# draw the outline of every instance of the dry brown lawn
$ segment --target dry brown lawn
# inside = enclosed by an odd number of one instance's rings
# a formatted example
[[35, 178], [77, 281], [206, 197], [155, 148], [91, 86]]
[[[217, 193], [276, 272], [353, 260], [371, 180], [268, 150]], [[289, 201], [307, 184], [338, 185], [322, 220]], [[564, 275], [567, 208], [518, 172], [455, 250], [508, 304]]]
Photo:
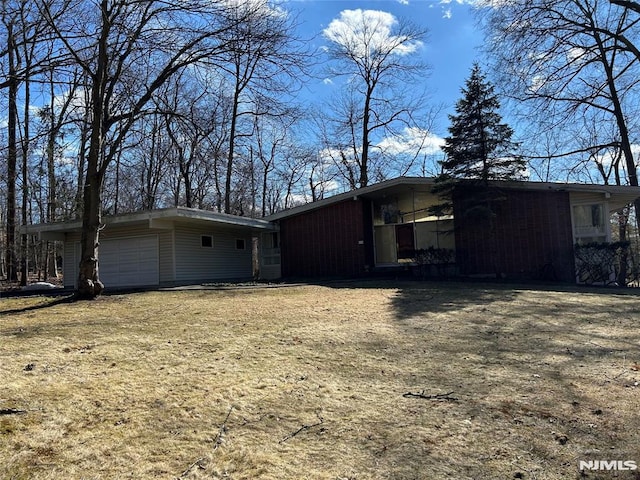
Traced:
[[62, 303], [41, 297], [0, 299], [0, 479], [169, 479], [186, 478], [279, 479], [579, 479], [640, 478], [636, 471], [579, 472], [578, 460], [630, 460], [640, 464], [640, 296], [605, 290], [552, 290], [469, 284], [410, 283], [406, 282], [227, 290], [171, 291], [105, 296], [93, 302]]

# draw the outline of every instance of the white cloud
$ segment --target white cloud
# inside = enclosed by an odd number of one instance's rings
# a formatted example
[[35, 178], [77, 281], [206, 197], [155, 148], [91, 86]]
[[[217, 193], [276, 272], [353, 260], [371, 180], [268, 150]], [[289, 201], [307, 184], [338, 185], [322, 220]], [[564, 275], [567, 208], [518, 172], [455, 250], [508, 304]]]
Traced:
[[[352, 164], [355, 163], [352, 152], [348, 149], [328, 148], [323, 148], [318, 154], [320, 160], [326, 165], [330, 165], [337, 162], [338, 163], [345, 161]], [[360, 148], [357, 150], [360, 151]]]
[[515, 0], [468, 0], [463, 2], [458, 1], [458, 3], [465, 3], [471, 5], [475, 7], [484, 8], [488, 7], [489, 8], [499, 8], [509, 4], [513, 4]]
[[334, 82], [330, 78], [326, 78], [323, 80], [323, 84], [328, 85], [332, 85]]
[[383, 11], [355, 9], [357, 10], [345, 10], [341, 12], [339, 17], [331, 21], [328, 27], [323, 30], [324, 37], [348, 50], [358, 57], [366, 58], [373, 52], [388, 52], [393, 54], [404, 55], [415, 52], [422, 44], [422, 42], [404, 39], [393, 34], [393, 30], [399, 22], [392, 14]]
[[452, 18], [452, 12], [450, 8], [443, 10], [443, 18], [449, 19]]
[[546, 78], [541, 75], [537, 75], [532, 78], [530, 82], [529, 89], [534, 93], [539, 91], [544, 87], [546, 83]]
[[68, 90], [58, 94], [53, 98], [53, 106], [56, 111], [62, 108], [65, 103], [69, 101], [72, 109], [86, 109], [86, 91], [80, 88], [73, 91], [73, 97], [69, 100], [70, 91]]
[[401, 134], [383, 138], [377, 145], [385, 154], [392, 155], [399, 155], [404, 154], [415, 155], [419, 153], [426, 154], [431, 154], [439, 152], [444, 143], [444, 139], [426, 130], [415, 127], [406, 127]]
[[269, 0], [223, 0], [223, 4], [229, 7], [236, 9], [241, 12], [250, 13], [254, 13], [262, 16], [271, 17], [287, 17], [288, 15], [287, 11], [273, 2]]

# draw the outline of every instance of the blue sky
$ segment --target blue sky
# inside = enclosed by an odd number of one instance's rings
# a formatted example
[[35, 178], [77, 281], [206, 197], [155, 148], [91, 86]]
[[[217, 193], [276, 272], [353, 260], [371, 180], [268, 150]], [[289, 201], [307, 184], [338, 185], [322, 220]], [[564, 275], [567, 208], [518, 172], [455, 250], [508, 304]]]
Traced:
[[[482, 43], [482, 34], [477, 27], [472, 8], [467, 1], [461, 0], [446, 1], [435, 0], [288, 0], [288, 7], [299, 13], [300, 35], [306, 38], [315, 37], [315, 46], [319, 47], [327, 42], [322, 36], [322, 30], [344, 10], [378, 10], [390, 13], [396, 17], [406, 19], [428, 30], [428, 37], [420, 52], [424, 60], [431, 68], [430, 74], [425, 80], [425, 86], [430, 93], [434, 104], [444, 103], [448, 108], [447, 113], [453, 112], [453, 106], [461, 95], [460, 90], [469, 74], [474, 61], [482, 62], [480, 47]], [[319, 96], [330, 91], [333, 85], [326, 85], [319, 80], [309, 87]], [[440, 134], [445, 133], [449, 121], [443, 113], [438, 129]]]

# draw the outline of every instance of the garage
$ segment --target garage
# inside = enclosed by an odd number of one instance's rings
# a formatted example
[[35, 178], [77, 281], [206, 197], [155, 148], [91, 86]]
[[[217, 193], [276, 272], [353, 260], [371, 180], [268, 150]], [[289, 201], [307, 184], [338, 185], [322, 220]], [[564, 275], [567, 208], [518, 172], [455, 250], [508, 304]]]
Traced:
[[[255, 274], [253, 240], [262, 234], [277, 232], [277, 227], [268, 221], [182, 207], [152, 210], [103, 217], [99, 237], [99, 277], [108, 291], [118, 288], [168, 286], [224, 281], [243, 281], [253, 279]], [[40, 240], [63, 242], [63, 284], [65, 288], [76, 290], [81, 256], [82, 222], [77, 219], [64, 222], [28, 226], [28, 234], [37, 234]], [[277, 258], [279, 264], [279, 247]]]
[[157, 235], [144, 236], [101, 241], [99, 258], [100, 278], [106, 287], [123, 287], [159, 285], [159, 268], [158, 239]]
[[[150, 286], [159, 285], [159, 252], [157, 235], [149, 235], [145, 236], [102, 240], [99, 249], [99, 275], [106, 288], [123, 287]], [[80, 263], [80, 244], [76, 243], [76, 266]]]

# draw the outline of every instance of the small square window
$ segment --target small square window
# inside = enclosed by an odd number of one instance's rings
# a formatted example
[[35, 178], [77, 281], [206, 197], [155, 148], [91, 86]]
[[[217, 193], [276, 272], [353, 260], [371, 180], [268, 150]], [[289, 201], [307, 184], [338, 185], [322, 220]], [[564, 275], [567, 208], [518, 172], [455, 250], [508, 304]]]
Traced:
[[245, 239], [236, 239], [236, 249], [239, 250], [245, 250], [246, 248], [246, 246]]
[[201, 246], [207, 248], [212, 248], [213, 246], [213, 237], [209, 235], [202, 235], [201, 238]]

